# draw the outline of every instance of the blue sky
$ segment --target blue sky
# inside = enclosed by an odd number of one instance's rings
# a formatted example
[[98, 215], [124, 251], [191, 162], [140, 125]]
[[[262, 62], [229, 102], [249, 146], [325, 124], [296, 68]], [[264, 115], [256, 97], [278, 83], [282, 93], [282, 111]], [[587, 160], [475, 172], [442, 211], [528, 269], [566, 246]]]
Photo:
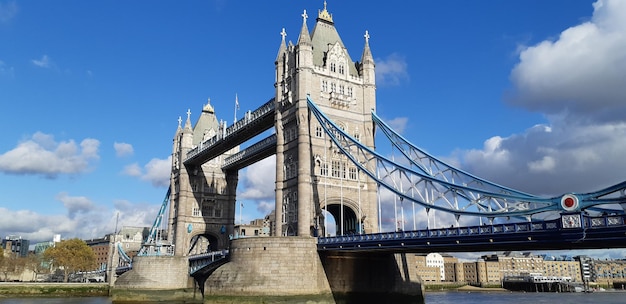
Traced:
[[[190, 108], [194, 122], [209, 97], [219, 118], [232, 122], [235, 93], [243, 111], [256, 108], [274, 95], [274, 62], [284, 27], [289, 41], [297, 41], [304, 9], [314, 18], [323, 1], [27, 1], [0, 0], [0, 190], [0, 235], [17, 234], [36, 242], [50, 239], [54, 233], [67, 237], [96, 238], [113, 231], [118, 212], [120, 225], [151, 225], [167, 190], [171, 144], [179, 119]], [[626, 51], [626, 2], [617, 0], [491, 1], [386, 1], [328, 1], [328, 9], [353, 60], [360, 60], [366, 29], [370, 35], [370, 45], [376, 62], [378, 114], [410, 140], [435, 155], [477, 175], [520, 190], [546, 195], [591, 191], [626, 180]], [[274, 169], [271, 158], [240, 172], [238, 198], [246, 204], [241, 215], [244, 222], [263, 216], [273, 207], [273, 181], [266, 178]], [[312, 30], [315, 18], [308, 19], [308, 27]]]

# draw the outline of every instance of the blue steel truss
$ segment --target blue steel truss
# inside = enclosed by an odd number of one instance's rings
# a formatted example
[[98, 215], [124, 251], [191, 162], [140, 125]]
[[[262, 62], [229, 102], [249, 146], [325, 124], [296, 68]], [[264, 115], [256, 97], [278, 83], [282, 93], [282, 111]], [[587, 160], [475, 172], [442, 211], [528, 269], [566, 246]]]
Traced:
[[552, 213], [577, 212], [599, 206], [619, 204], [626, 205], [626, 181], [599, 191], [579, 194], [571, 193], [553, 197], [539, 197], [498, 185], [455, 168], [439, 160], [413, 145], [386, 125], [373, 113], [373, 119], [393, 145], [400, 151], [404, 158], [399, 161], [392, 160], [367, 147], [345, 132], [325, 115], [311, 99], [307, 97], [309, 108], [333, 143], [350, 161], [382, 187], [386, 188], [406, 202], [411, 202], [423, 206], [427, 210], [434, 209], [452, 214], [458, 217], [467, 215], [492, 219], [499, 218], [523, 217], [530, 221], [535, 215]]

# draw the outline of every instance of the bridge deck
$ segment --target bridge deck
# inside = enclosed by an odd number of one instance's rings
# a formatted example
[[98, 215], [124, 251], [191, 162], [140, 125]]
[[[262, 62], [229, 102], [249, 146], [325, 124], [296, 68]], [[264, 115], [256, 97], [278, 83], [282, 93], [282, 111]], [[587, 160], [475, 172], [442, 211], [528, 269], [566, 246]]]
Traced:
[[441, 252], [459, 252], [543, 250], [586, 249], [619, 248], [626, 248], [626, 215], [618, 215], [598, 217], [591, 217], [582, 215], [582, 227], [570, 228], [564, 228], [561, 219], [541, 222], [532, 222], [435, 229], [429, 230], [406, 231], [318, 238], [318, 251], [362, 251], [413, 252], [418, 253]]

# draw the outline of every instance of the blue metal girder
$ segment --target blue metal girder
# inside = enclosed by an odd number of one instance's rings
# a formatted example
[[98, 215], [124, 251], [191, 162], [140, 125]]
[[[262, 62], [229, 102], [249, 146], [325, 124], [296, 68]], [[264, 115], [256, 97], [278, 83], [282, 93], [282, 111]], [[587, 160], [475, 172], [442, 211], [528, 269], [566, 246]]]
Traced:
[[[431, 165], [427, 167], [422, 163], [411, 161], [418, 169], [393, 161], [364, 145], [345, 132], [332, 121], [307, 97], [309, 108], [331, 140], [346, 158], [380, 185], [404, 200], [419, 204], [425, 208], [443, 211], [457, 216], [466, 215], [493, 218], [525, 217], [529, 219], [534, 215], [544, 213], [557, 213], [582, 210], [589, 207], [607, 204], [626, 203], [625, 191], [626, 182], [596, 192], [579, 195], [571, 194], [547, 198], [534, 196], [507, 188], [495, 184], [472, 176], [448, 165], [431, 156], [419, 156]], [[431, 168], [441, 168], [436, 172]]]
[[[429, 175], [437, 179], [455, 184], [459, 184], [477, 189], [483, 189], [490, 192], [507, 194], [519, 197], [526, 197], [533, 198], [537, 196], [525, 193], [524, 192], [509, 188], [475, 176], [462, 170], [456, 168], [438, 159], [411, 143], [402, 136], [392, 129], [373, 112], [371, 114], [374, 122], [385, 135], [392, 145], [397, 148], [408, 163], [416, 167], [424, 173]], [[402, 163], [402, 160], [393, 160]]]

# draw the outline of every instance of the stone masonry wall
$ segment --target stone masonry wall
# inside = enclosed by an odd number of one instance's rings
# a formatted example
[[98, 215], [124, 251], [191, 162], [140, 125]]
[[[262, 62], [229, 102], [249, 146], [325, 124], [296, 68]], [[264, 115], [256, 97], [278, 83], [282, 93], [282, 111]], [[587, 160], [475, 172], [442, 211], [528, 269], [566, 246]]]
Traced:
[[205, 295], [267, 295], [272, 296], [330, 294], [331, 292], [326, 276], [316, 249], [316, 239], [312, 237], [257, 237], [255, 238], [245, 238], [233, 240], [230, 249], [230, 262], [222, 266], [209, 276], [205, 284]]
[[143, 256], [133, 258], [133, 269], [123, 274], [117, 278], [114, 287], [116, 289], [159, 289], [163, 290], [172, 289], [176, 289], [193, 288], [193, 280], [188, 273], [189, 270], [187, 257], [157, 256]]

